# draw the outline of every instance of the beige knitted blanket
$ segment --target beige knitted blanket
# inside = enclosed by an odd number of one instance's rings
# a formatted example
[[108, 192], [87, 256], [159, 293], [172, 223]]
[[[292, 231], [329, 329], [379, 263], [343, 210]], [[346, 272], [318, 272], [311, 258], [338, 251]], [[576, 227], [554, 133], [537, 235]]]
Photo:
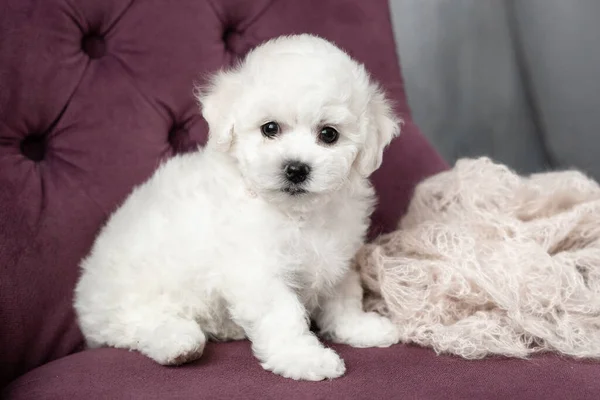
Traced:
[[401, 222], [398, 230], [364, 246], [356, 258], [366, 289], [365, 308], [387, 314], [401, 327], [403, 341], [432, 347], [438, 352], [450, 353], [472, 359], [494, 354], [519, 357], [542, 351], [554, 351], [577, 357], [600, 357], [600, 186], [579, 172], [554, 172], [521, 177], [506, 167], [482, 158], [460, 160], [453, 169], [425, 180], [417, 188], [407, 214]]

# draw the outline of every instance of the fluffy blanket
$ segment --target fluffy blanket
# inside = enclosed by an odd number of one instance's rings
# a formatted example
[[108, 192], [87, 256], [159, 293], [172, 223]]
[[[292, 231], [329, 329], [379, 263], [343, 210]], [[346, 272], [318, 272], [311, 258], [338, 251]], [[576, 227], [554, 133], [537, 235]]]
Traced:
[[575, 171], [544, 173], [522, 178], [506, 167], [482, 158], [460, 160], [453, 169], [427, 179], [417, 187], [407, 214], [402, 220], [398, 230], [364, 246], [355, 258], [366, 288], [365, 308], [378, 311], [391, 317], [401, 329], [403, 341], [432, 347], [438, 352], [450, 353], [472, 359], [494, 354], [519, 357], [542, 351], [554, 351], [576, 357], [600, 357], [600, 187], [596, 182]]

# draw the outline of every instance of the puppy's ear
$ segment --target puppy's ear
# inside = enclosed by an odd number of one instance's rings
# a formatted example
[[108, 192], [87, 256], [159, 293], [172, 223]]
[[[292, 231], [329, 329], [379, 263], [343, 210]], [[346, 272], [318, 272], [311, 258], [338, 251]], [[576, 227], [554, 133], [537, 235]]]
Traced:
[[359, 173], [365, 177], [370, 176], [373, 172], [379, 168], [382, 162], [383, 151], [393, 138], [399, 135], [401, 120], [395, 116], [391, 106], [384, 94], [377, 86], [373, 85], [371, 92], [372, 96], [368, 106], [367, 117], [369, 121], [367, 127], [367, 135], [364, 146], [359, 153], [357, 157], [357, 165]]
[[209, 138], [207, 146], [212, 146], [217, 149], [224, 152], [228, 151], [231, 145], [233, 138], [234, 119], [231, 111], [237, 94], [239, 96], [239, 79], [238, 74], [234, 71], [221, 71], [212, 77], [208, 85], [197, 89], [195, 94], [200, 104], [203, 116], [209, 126]]

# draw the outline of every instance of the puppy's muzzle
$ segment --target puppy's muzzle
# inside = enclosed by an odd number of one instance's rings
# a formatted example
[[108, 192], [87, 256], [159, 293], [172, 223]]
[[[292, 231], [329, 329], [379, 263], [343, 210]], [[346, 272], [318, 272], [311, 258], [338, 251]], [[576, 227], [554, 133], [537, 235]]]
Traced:
[[307, 180], [309, 176], [311, 169], [309, 165], [305, 163], [298, 161], [290, 161], [284, 165], [284, 174], [286, 179], [290, 182], [297, 185]]

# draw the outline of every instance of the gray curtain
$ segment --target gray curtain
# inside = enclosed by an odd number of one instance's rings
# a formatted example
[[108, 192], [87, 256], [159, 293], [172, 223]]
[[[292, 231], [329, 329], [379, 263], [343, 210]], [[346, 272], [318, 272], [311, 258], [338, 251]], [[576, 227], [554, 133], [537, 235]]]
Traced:
[[557, 168], [579, 168], [600, 179], [600, 22], [600, 0], [390, 0], [398, 51], [401, 59], [409, 100], [416, 122], [450, 163], [461, 157], [488, 155], [524, 173]]

